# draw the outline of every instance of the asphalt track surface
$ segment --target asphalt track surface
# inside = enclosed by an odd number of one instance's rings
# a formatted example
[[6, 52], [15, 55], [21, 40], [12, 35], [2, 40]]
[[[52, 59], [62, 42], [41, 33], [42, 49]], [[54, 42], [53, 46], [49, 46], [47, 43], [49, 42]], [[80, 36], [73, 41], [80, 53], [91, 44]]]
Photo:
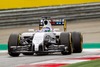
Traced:
[[[0, 67], [14, 67], [19, 66], [25, 64], [35, 63], [49, 60], [53, 59], [68, 58], [72, 58], [86, 56], [96, 55], [100, 55], [100, 51], [96, 52], [88, 52], [83, 50], [83, 52], [81, 53], [75, 53], [77, 54], [73, 53], [72, 55], [62, 55], [59, 53], [53, 54], [42, 56], [27, 56], [21, 55], [18, 57], [11, 57], [7, 54], [0, 55]], [[100, 20], [98, 19], [94, 19], [96, 20], [87, 20], [83, 21], [85, 20], [80, 20], [72, 22], [69, 22], [67, 26], [68, 29], [67, 29], [69, 32], [76, 31], [82, 32], [84, 40], [84, 43], [89, 42], [100, 42]], [[0, 43], [7, 43], [8, 38], [11, 33], [14, 32], [19, 32], [17, 33], [22, 32], [28, 31], [26, 30], [32, 28], [36, 29], [39, 27], [20, 27], [18, 28], [14, 28], [10, 29], [12, 28], [6, 29], [2, 29], [1, 28], [0, 33], [4, 33], [2, 34], [0, 34]], [[59, 26], [60, 30], [62, 30], [61, 27], [60, 28]]]
[[84, 51], [81, 53], [75, 53], [77, 54], [73, 53], [72, 55], [62, 55], [59, 53], [53, 54], [42, 56], [35, 56], [37, 55], [33, 56], [27, 56], [21, 55], [18, 57], [11, 57], [8, 55], [0, 56], [0, 67], [15, 67], [25, 64], [35, 63], [40, 62], [51, 60], [61, 59], [62, 57], [62, 59], [65, 58], [74, 58], [87, 56], [96, 55], [100, 55], [100, 54], [99, 50], [98, 52], [90, 52]]

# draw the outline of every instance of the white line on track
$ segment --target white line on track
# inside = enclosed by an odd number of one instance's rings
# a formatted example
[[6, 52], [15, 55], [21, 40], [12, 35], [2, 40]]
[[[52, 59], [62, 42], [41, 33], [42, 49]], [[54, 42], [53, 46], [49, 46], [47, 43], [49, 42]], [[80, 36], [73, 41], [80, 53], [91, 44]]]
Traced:
[[5, 50], [0, 50], [0, 54], [3, 53], [7, 53], [9, 51]]

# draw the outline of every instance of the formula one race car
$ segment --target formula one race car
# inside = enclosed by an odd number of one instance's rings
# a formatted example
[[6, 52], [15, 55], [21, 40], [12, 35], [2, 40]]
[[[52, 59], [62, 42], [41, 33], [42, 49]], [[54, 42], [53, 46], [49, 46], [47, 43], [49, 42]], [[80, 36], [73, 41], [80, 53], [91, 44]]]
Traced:
[[[83, 40], [82, 36], [80, 32], [65, 32], [66, 30], [66, 20], [55, 20], [44, 18], [43, 18], [39, 24], [39, 29], [41, 30], [33, 31], [31, 28], [31, 31], [26, 32], [19, 34], [11, 34], [8, 41], [8, 54], [11, 56], [16, 57], [20, 55], [20, 53], [24, 54], [25, 55], [34, 55], [35, 52], [35, 55], [45, 55], [51, 53], [57, 52], [61, 52], [62, 55], [67, 55], [73, 53], [71, 52], [77, 53], [81, 53], [82, 51], [82, 46]], [[64, 32], [56, 32], [57, 29], [53, 29], [52, 26], [53, 25], [63, 25], [64, 27]]]

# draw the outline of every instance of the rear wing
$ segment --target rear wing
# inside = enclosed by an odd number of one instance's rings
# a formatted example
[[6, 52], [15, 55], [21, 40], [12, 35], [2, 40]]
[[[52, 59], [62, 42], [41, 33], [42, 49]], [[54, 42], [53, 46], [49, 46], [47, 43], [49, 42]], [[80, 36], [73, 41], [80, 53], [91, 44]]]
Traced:
[[[50, 20], [51, 25], [54, 26], [58, 26], [62, 25], [65, 32], [67, 29], [67, 23], [65, 19], [61, 19], [59, 20]], [[40, 31], [43, 26], [44, 26], [43, 22], [40, 22], [39, 25], [39, 29]]]

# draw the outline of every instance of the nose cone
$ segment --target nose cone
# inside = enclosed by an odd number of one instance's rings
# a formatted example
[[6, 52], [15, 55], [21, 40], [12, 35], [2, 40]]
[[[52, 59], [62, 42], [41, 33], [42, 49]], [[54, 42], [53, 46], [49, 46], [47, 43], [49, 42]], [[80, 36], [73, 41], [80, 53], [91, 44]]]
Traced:
[[35, 51], [38, 51], [39, 49], [40, 44], [42, 44], [44, 39], [45, 33], [35, 33], [34, 37], [32, 41], [32, 43], [33, 43], [35, 47], [34, 46]]
[[35, 51], [39, 51], [39, 47], [42, 43], [42, 41], [38, 39], [39, 40], [33, 40], [34, 48]]

